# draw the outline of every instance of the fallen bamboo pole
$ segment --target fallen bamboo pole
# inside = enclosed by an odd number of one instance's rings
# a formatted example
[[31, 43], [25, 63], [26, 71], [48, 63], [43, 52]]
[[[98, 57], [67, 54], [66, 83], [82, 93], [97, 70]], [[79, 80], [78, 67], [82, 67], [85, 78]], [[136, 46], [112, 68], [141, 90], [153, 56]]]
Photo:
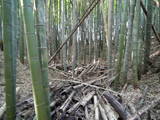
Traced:
[[107, 92], [104, 92], [103, 96], [104, 94], [104, 96], [115, 110], [119, 115], [121, 119], [122, 118], [124, 120], [126, 120], [131, 117], [131, 114], [127, 111], [126, 110], [122, 105], [122, 104], [119, 103], [115, 98], [115, 97]]
[[102, 106], [101, 105], [100, 103], [99, 105], [99, 109], [103, 120], [108, 120], [108, 118], [106, 114], [106, 112]]
[[103, 107], [109, 120], [117, 120], [118, 119], [118, 115], [111, 106], [108, 102], [104, 97], [105, 96], [102, 96], [99, 92], [98, 94], [99, 100], [99, 104]]
[[72, 112], [77, 110], [80, 106], [85, 107], [86, 105], [91, 99], [94, 95], [95, 93], [95, 91], [93, 91], [89, 93], [83, 97], [83, 99], [78, 102], [70, 108], [67, 112], [67, 113], [71, 114]]
[[72, 91], [72, 92], [63, 104], [60, 108], [59, 111], [62, 113], [66, 111], [68, 107], [71, 102], [73, 97], [76, 92], [74, 91]]
[[94, 106], [95, 116], [95, 120], [99, 120], [99, 114], [98, 103], [99, 105], [97, 97], [95, 94], [93, 98], [94, 98]]
[[80, 20], [75, 26], [67, 38], [61, 45], [50, 59], [48, 63], [49, 65], [51, 62], [63, 47], [70, 39], [71, 41], [70, 37], [71, 38], [74, 33], [75, 33], [78, 28], [84, 21], [92, 11], [95, 7], [100, 1], [101, 0], [94, 0], [88, 8], [85, 13]]

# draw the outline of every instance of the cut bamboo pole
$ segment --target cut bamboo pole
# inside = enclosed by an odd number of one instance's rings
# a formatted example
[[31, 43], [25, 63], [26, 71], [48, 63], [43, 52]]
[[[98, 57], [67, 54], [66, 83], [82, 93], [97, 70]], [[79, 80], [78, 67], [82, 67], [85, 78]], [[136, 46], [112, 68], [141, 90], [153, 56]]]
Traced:
[[82, 106], [83, 107], [87, 106], [86, 105], [91, 99], [95, 93], [95, 91], [93, 91], [87, 94], [87, 95], [83, 97], [83, 99], [78, 102], [70, 108], [70, 109], [66, 112], [70, 114], [71, 113], [74, 111], [75, 111], [79, 108], [78, 107]]
[[99, 107], [101, 115], [103, 120], [108, 120], [106, 113], [104, 109], [101, 105], [100, 103], [99, 106]]
[[98, 103], [99, 105], [97, 97], [95, 94], [93, 98], [94, 98], [94, 106], [95, 116], [95, 120], [99, 120], [99, 114]]
[[113, 110], [111, 106], [108, 102], [104, 97], [105, 96], [102, 96], [99, 94], [98, 93], [99, 101], [101, 105], [104, 109], [109, 120], [117, 120], [118, 118], [118, 114]]
[[72, 100], [73, 97], [76, 92], [74, 91], [72, 91], [72, 92], [63, 104], [60, 108], [59, 110], [61, 113], [65, 112], [69, 105]]
[[85, 106], [85, 116], [86, 120], [90, 120], [89, 117], [88, 108], [89, 107]]
[[118, 114], [119, 114], [120, 118], [122, 118], [124, 120], [129, 119], [127, 118], [131, 117], [130, 113], [127, 111], [125, 109], [114, 97], [115, 96], [113, 96], [107, 92], [104, 92], [103, 96], [104, 94], [104, 96], [113, 107]]

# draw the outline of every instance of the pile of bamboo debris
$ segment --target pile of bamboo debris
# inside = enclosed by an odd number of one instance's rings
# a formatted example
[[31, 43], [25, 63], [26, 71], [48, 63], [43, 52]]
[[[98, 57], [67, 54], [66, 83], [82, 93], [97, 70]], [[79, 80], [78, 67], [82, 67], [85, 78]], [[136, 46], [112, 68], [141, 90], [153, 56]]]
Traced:
[[[53, 120], [116, 120], [120, 119], [125, 120], [139, 120], [141, 115], [151, 108], [158, 104], [159, 100], [158, 98], [155, 102], [154, 100], [151, 105], [147, 106], [146, 106], [138, 111], [136, 111], [134, 107], [130, 105], [128, 105], [130, 109], [126, 108], [124, 104], [122, 102], [121, 97], [117, 96], [115, 96], [109, 92], [101, 92], [98, 90], [93, 89], [85, 86], [83, 86], [80, 84], [68, 84], [60, 88], [55, 89], [55, 87], [51, 87], [50, 90], [51, 103], [50, 104], [52, 119]], [[32, 120], [35, 118], [34, 107], [34, 103], [32, 97], [30, 97], [18, 103], [17, 104], [18, 111], [17, 112], [17, 118], [22, 119], [28, 120]]]
[[[136, 110], [135, 105], [130, 102], [125, 102], [123, 95], [130, 96], [125, 93], [125, 88], [119, 93], [112, 90], [109, 87], [113, 80], [115, 79], [116, 75], [112, 78], [109, 79], [108, 73], [111, 71], [106, 70], [107, 66], [101, 65], [97, 62], [97, 63], [86, 66], [79, 67], [72, 72], [70, 72], [70, 67], [68, 67], [68, 72], [64, 72], [62, 66], [50, 66], [49, 68], [63, 75], [63, 79], [54, 79], [54, 82], [50, 82], [50, 99], [51, 103], [50, 104], [52, 120], [120, 120], [118, 119], [127, 120], [139, 120], [141, 115], [142, 115], [150, 109], [156, 106], [160, 100], [160, 97], [147, 106], [145, 106], [138, 110]], [[21, 119], [30, 120], [35, 120], [34, 103], [32, 97], [28, 97], [17, 104], [17, 118]], [[5, 104], [0, 110], [0, 119], [4, 116], [5, 108]], [[104, 86], [104, 83], [106, 84], [109, 86]], [[61, 85], [58, 83], [62, 83]]]
[[112, 82], [116, 77], [116, 75], [112, 75], [115, 77], [110, 78], [108, 74], [109, 73], [115, 74], [113, 73], [113, 69], [108, 70], [108, 66], [100, 64], [100, 62], [98, 61], [93, 64], [88, 64], [87, 66], [83, 65], [82, 65], [78, 67], [73, 70], [72, 71], [72, 66], [70, 65], [67, 66], [67, 72], [64, 72], [64, 69], [62, 65], [61, 64], [59, 65], [53, 65], [49, 66], [49, 70], [50, 69], [54, 71], [56, 71], [63, 76], [63, 79], [51, 79], [52, 81], [56, 80], [54, 81], [62, 81], [66, 82], [67, 80], [71, 82], [77, 83], [81, 83], [82, 82], [89, 85], [94, 84], [105, 87], [110, 86], [110, 85]]

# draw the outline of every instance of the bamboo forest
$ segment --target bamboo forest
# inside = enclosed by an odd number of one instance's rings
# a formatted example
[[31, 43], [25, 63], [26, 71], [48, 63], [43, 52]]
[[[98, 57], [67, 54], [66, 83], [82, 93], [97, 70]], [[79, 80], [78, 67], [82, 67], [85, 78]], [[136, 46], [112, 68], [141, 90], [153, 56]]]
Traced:
[[160, 120], [160, 0], [0, 0], [0, 120]]

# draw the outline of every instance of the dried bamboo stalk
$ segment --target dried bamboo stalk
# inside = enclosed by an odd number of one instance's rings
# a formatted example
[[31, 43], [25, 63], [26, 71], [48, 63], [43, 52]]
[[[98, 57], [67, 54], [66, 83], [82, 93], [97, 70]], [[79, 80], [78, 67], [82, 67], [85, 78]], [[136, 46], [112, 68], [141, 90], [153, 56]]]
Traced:
[[72, 112], [77, 110], [80, 105], [80, 102], [78, 102], [70, 108], [67, 112], [67, 113], [71, 114]]
[[98, 100], [96, 95], [94, 95], [94, 106], [95, 116], [95, 120], [99, 120], [99, 112], [98, 105], [98, 103], [99, 105]]
[[112, 110], [110, 105], [105, 104], [104, 107], [105, 110], [109, 119], [110, 120], [117, 120], [118, 119], [117, 114], [115, 116], [115, 111]]
[[55, 107], [56, 104], [60, 102], [61, 99], [59, 98], [55, 100], [50, 103], [50, 107], [52, 108]]
[[[132, 103], [129, 103], [128, 105], [130, 109], [133, 114], [136, 113], [137, 113], [137, 111]], [[137, 118], [137, 120], [141, 120], [140, 117], [141, 116], [137, 116], [136, 120]]]
[[114, 111], [112, 107], [108, 102], [105, 98], [104, 100], [104, 97], [100, 95], [100, 92], [98, 95], [101, 106], [103, 107], [106, 113], [109, 120], [117, 120], [118, 118], [118, 114]]
[[91, 91], [93, 92], [88, 93], [82, 100], [80, 103], [83, 107], [89, 102], [95, 93], [95, 91]]
[[86, 73], [90, 70], [93, 65], [89, 64], [86, 69], [83, 70], [78, 77], [79, 78], [80, 78]]
[[[108, 88], [101, 87], [87, 83], [88, 82], [75, 81], [79, 79], [74, 80], [62, 79], [49, 79], [53, 81], [67, 82], [79, 84], [81, 84], [85, 86], [92, 87], [93, 88], [102, 90], [111, 92], [116, 95], [124, 96], [126, 96], [120, 93], [115, 91]], [[113, 79], [113, 78], [112, 77], [112, 79]]]
[[103, 120], [108, 120], [106, 113], [104, 109], [101, 105], [100, 103], [99, 106], [99, 107], [101, 115]]
[[61, 95], [65, 95], [71, 91], [73, 87], [71, 86], [70, 86], [65, 89], [60, 93]]
[[75, 91], [72, 91], [72, 92], [63, 104], [60, 108], [59, 111], [62, 112], [60, 113], [65, 112], [69, 105], [72, 100], [73, 97], [75, 93]]
[[87, 72], [88, 73], [92, 72], [93, 70], [96, 66], [94, 63], [92, 66]]
[[74, 105], [72, 105], [74, 106], [70, 108], [70, 109], [66, 112], [70, 114], [71, 113], [74, 111], [75, 111], [79, 108], [78, 107], [82, 106], [85, 107], [85, 106], [91, 99], [95, 93], [95, 91], [93, 91], [87, 94], [87, 95], [83, 97], [83, 99], [78, 102]]
[[99, 61], [97, 61], [97, 63], [93, 70], [94, 72], [98, 67], [99, 65]]
[[85, 116], [86, 120], [90, 120], [89, 117], [88, 108], [89, 107], [85, 106]]
[[121, 119], [122, 118], [124, 120], [126, 120], [131, 117], [130, 113], [127, 111], [126, 110], [114, 97], [115, 96], [113, 96], [107, 92], [104, 92], [103, 96], [104, 94], [104, 96], [112, 106], [119, 115]]

